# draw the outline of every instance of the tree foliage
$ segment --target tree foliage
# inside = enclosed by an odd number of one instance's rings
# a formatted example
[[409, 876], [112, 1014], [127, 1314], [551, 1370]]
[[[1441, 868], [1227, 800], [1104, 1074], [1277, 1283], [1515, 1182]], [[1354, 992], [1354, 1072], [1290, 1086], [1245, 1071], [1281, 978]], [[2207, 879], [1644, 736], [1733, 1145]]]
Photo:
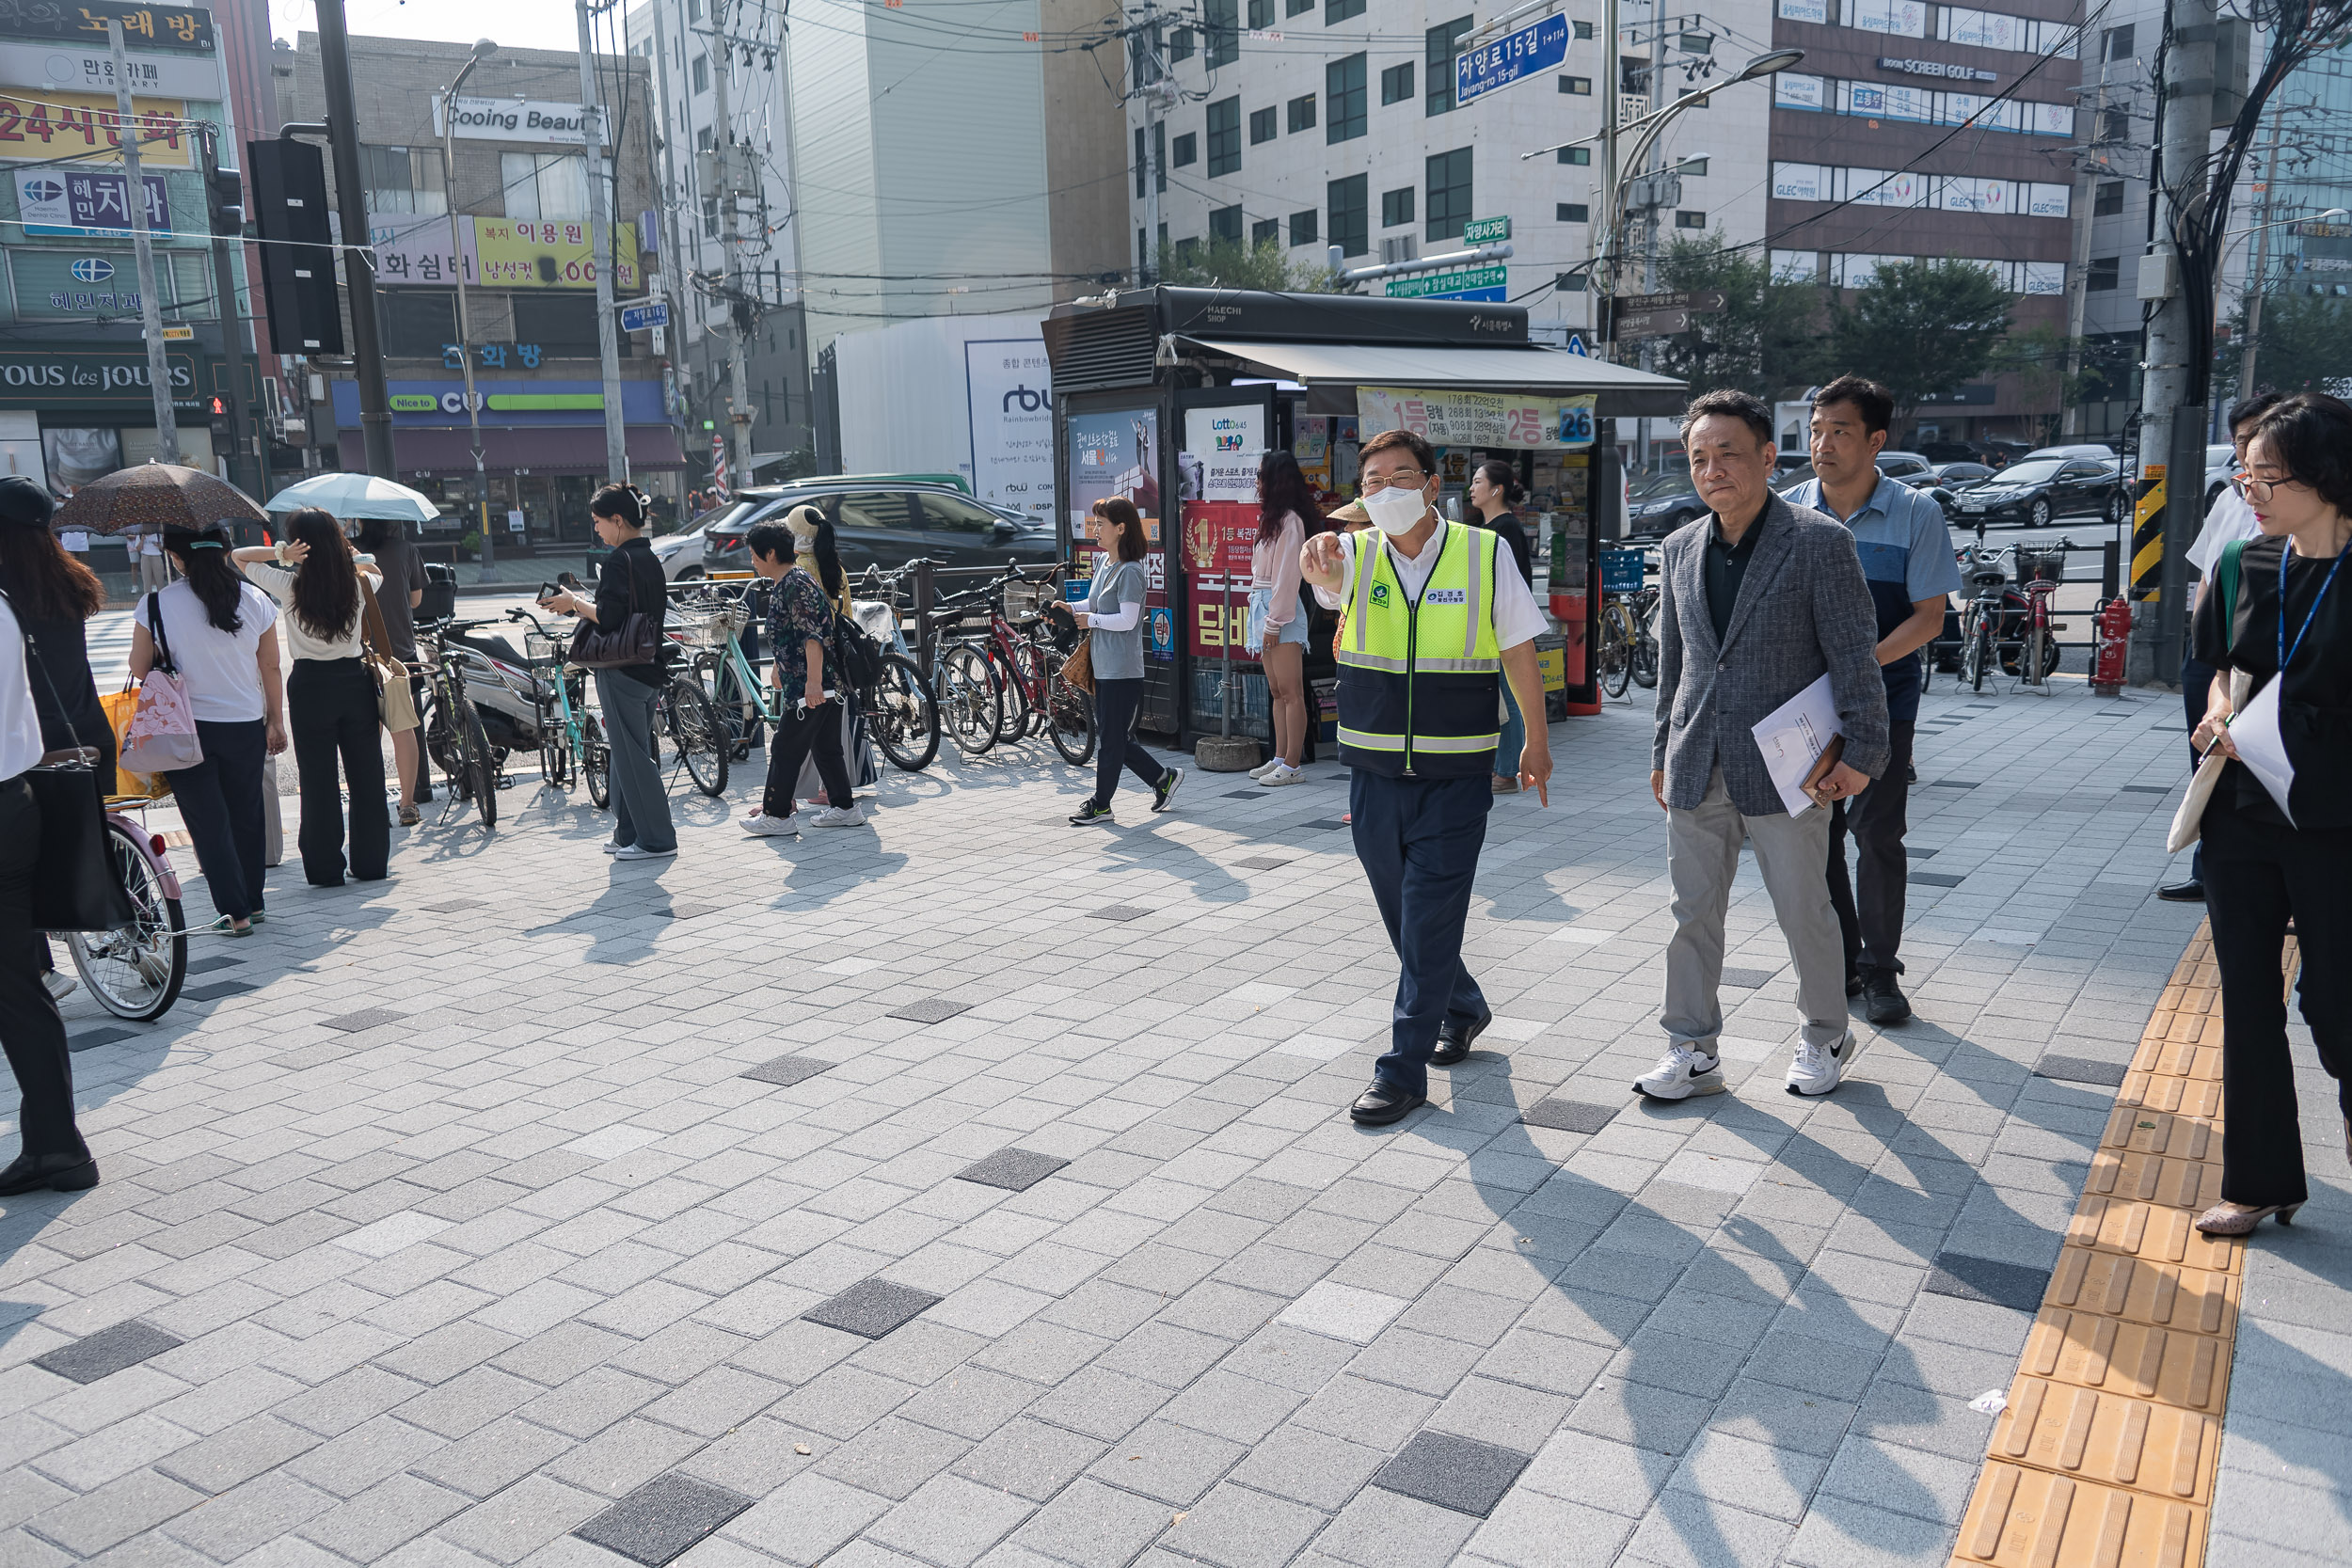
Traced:
[[2010, 334], [1996, 346], [1989, 368], [1996, 374], [2015, 374], [2021, 401], [2038, 428], [2037, 445], [2056, 440], [2065, 407], [2080, 398], [2086, 375], [2079, 370], [2071, 377], [2066, 370], [2071, 356], [2080, 361], [2084, 345], [2057, 327], [2043, 325]]
[[1703, 240], [1676, 240], [1659, 260], [1660, 292], [1721, 292], [1725, 298], [1723, 311], [1692, 315], [1690, 331], [1657, 340], [1653, 368], [1687, 382], [1692, 393], [1727, 388], [1745, 390], [1770, 403], [1802, 388], [1814, 377], [1819, 352], [1817, 325], [1821, 312], [1821, 291], [1814, 284], [1773, 279], [1768, 261], [1751, 248], [1727, 249], [1720, 230]]
[[1201, 247], [1186, 245], [1162, 245], [1157, 260], [1157, 282], [1180, 286], [1312, 293], [1336, 293], [1340, 285], [1327, 264], [1291, 261], [1280, 245], [1269, 240], [1253, 246], [1220, 239]]
[[[2258, 336], [2255, 373], [2257, 383], [2283, 392], [2335, 391], [2352, 372], [2352, 310], [2345, 300], [2279, 291], [2264, 299]], [[2233, 322], [2229, 350], [2241, 352], [2244, 341], [2244, 312], [2242, 305]], [[2243, 364], [2233, 351], [2225, 364], [2226, 378], [2233, 384]], [[2248, 395], [2241, 387], [2236, 395]]]
[[1996, 353], [2011, 325], [2011, 297], [1986, 268], [1969, 261], [1946, 259], [1882, 262], [1867, 286], [1853, 292], [1851, 301], [1834, 301], [1829, 311], [1828, 357], [1839, 370], [1867, 376], [1885, 386], [1896, 398], [1899, 427], [1926, 397], [1949, 393], [1993, 368]]

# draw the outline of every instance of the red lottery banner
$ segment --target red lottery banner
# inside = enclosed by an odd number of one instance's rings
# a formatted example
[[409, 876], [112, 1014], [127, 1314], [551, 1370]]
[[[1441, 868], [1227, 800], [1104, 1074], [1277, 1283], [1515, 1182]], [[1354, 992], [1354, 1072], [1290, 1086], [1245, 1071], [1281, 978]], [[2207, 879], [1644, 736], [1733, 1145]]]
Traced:
[[1232, 636], [1233, 659], [1254, 661], [1256, 656], [1248, 641], [1248, 607], [1252, 570], [1250, 557], [1259, 528], [1258, 507], [1252, 502], [1190, 500], [1184, 503], [1183, 556], [1189, 592], [1189, 644], [1194, 657], [1224, 657], [1228, 635]]

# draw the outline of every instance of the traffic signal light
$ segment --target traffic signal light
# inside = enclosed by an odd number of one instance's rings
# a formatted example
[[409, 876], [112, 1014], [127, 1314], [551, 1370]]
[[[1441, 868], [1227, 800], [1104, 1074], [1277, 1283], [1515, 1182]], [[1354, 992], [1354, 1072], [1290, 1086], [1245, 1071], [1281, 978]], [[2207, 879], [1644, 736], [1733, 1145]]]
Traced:
[[236, 170], [213, 169], [207, 176], [207, 192], [212, 233], [230, 237], [242, 236], [246, 215], [242, 177]]
[[[232, 418], [226, 399], [216, 395], [210, 400], [210, 430], [219, 444], [232, 442], [235, 435]], [[228, 450], [224, 446], [216, 446], [216, 451]]]
[[329, 226], [324, 152], [319, 147], [289, 139], [268, 138], [247, 143], [247, 166], [253, 181], [255, 228], [262, 242], [262, 277], [273, 348], [278, 354], [335, 356], [345, 352], [335, 277], [336, 253]]

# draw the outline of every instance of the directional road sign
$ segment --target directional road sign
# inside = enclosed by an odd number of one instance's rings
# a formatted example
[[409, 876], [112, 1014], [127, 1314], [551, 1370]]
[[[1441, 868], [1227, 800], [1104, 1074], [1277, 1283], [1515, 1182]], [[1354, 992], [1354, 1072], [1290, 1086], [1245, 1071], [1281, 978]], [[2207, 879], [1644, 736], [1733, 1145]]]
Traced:
[[1480, 299], [1501, 300], [1507, 281], [1507, 267], [1497, 265], [1390, 279], [1384, 288], [1387, 297]]
[[1474, 245], [1509, 241], [1512, 237], [1511, 218], [1507, 215], [1472, 220], [1466, 224], [1462, 237], [1466, 245]]
[[1616, 305], [1621, 313], [1669, 310], [1684, 310], [1693, 314], [1721, 312], [1725, 307], [1725, 297], [1721, 291], [1693, 291], [1617, 296]]
[[1570, 35], [1570, 21], [1565, 14], [1555, 14], [1456, 57], [1456, 106], [1533, 75], [1557, 68], [1565, 61]]
[[1663, 309], [1626, 312], [1621, 309], [1616, 322], [1616, 337], [1627, 340], [1672, 335], [1688, 331], [1690, 324], [1690, 312], [1685, 309]]
[[632, 332], [656, 327], [666, 327], [669, 324], [669, 307], [666, 301], [655, 301], [650, 303], [624, 308], [620, 313], [620, 324], [623, 330]]

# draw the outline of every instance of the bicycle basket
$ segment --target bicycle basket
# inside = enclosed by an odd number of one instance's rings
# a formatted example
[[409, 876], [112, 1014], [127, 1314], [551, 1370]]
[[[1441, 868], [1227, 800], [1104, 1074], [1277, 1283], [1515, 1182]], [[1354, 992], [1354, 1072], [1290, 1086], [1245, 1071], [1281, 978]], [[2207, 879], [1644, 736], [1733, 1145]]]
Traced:
[[2039, 580], [2056, 583], [2064, 581], [2065, 552], [2061, 550], [2021, 550], [2019, 557], [2019, 579], [2021, 584]]
[[536, 630], [526, 630], [524, 634], [524, 649], [527, 659], [533, 665], [561, 662], [568, 653], [569, 638]]

